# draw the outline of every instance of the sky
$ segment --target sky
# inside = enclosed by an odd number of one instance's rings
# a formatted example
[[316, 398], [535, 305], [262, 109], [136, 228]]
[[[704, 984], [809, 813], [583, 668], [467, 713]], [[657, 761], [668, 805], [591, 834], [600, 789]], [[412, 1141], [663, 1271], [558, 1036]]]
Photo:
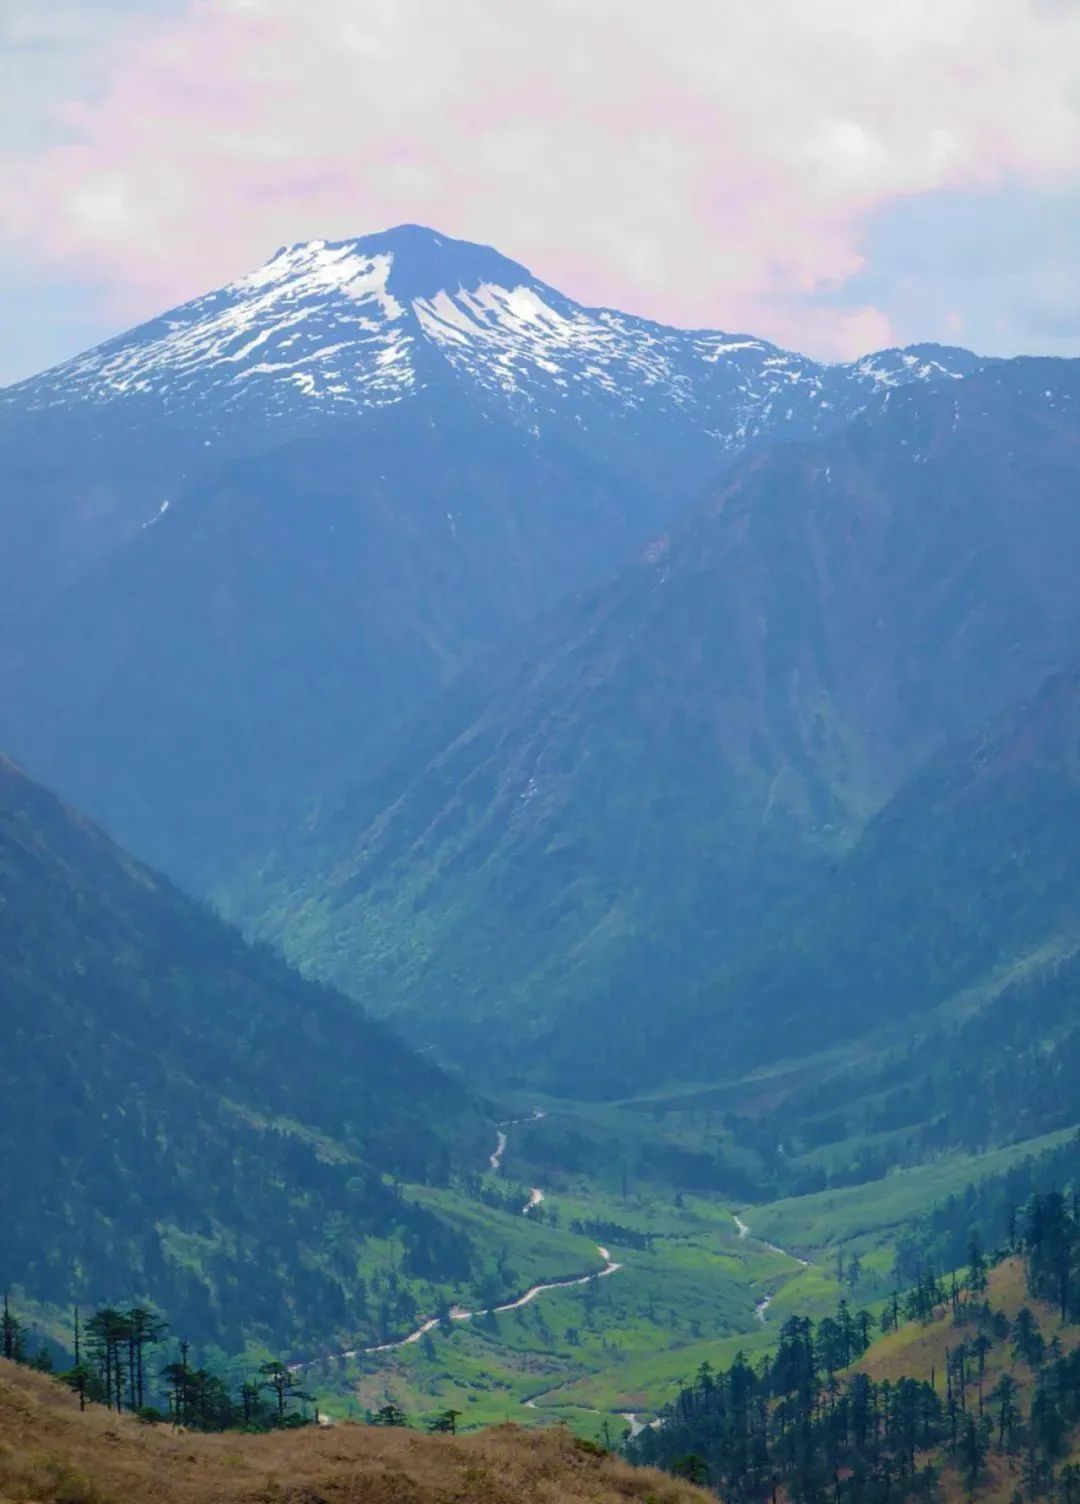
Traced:
[[687, 326], [755, 333], [821, 358], [842, 359], [893, 344], [936, 339], [991, 353], [1080, 354], [1080, 0], [1, 0], [0, 30], [0, 383], [18, 379], [256, 267], [287, 242], [365, 234], [410, 221], [493, 245], [572, 297]]

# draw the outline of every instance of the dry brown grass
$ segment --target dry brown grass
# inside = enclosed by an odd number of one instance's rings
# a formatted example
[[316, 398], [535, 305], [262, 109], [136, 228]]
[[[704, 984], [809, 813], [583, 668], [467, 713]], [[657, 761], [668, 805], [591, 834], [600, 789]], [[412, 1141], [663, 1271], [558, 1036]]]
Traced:
[[[878, 1339], [853, 1370], [865, 1372], [877, 1381], [895, 1381], [904, 1376], [929, 1380], [934, 1371], [939, 1391], [943, 1393], [946, 1353], [964, 1341], [971, 1342], [975, 1334], [974, 1327], [955, 1328], [947, 1307], [927, 1326], [908, 1321], [896, 1332]], [[994, 1310], [1003, 1312], [1012, 1322], [1023, 1305], [1030, 1307], [1047, 1342], [1056, 1335], [1067, 1352], [1080, 1343], [1080, 1329], [1062, 1326], [1055, 1308], [1027, 1294], [1021, 1260], [1012, 1257], [990, 1270], [986, 1297]], [[1032, 1387], [1033, 1378], [1026, 1366], [1012, 1358], [1010, 1341], [996, 1342], [987, 1357], [985, 1387], [988, 1392], [1006, 1369], [1011, 1373], [1024, 1393]]]
[[528, 1430], [508, 1425], [454, 1439], [349, 1425], [257, 1436], [180, 1434], [92, 1407], [80, 1415], [76, 1400], [57, 1382], [0, 1361], [0, 1504], [475, 1504], [651, 1504], [705, 1504], [712, 1496], [656, 1471], [633, 1469], [612, 1457], [596, 1454], [562, 1429]]

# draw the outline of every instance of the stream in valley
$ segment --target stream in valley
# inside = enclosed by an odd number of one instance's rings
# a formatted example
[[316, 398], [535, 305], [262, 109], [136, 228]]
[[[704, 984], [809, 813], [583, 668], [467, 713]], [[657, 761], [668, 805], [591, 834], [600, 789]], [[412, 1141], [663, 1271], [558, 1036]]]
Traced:
[[[418, 1342], [427, 1334], [435, 1330], [447, 1316], [451, 1322], [467, 1322], [480, 1317], [514, 1311], [526, 1306], [548, 1291], [584, 1286], [594, 1279], [609, 1278], [625, 1266], [611, 1258], [608, 1248], [597, 1244], [597, 1253], [603, 1262], [603, 1267], [582, 1274], [533, 1284], [519, 1296], [493, 1307], [471, 1309], [460, 1305], [451, 1306], [448, 1313], [428, 1317], [414, 1330], [399, 1338], [370, 1346], [347, 1350], [335, 1356], [348, 1360], [402, 1349]], [[508, 1140], [508, 1130], [521, 1124], [541, 1120], [546, 1114], [537, 1108], [528, 1117], [506, 1121], [496, 1125], [496, 1145], [487, 1162], [492, 1173], [501, 1173]], [[618, 1412], [620, 1418], [629, 1423], [631, 1439], [648, 1427], [661, 1424], [660, 1420], [645, 1420], [636, 1412]], [[545, 1201], [545, 1193], [541, 1187], [530, 1187], [520, 1213], [526, 1216]], [[755, 1302], [754, 1312], [756, 1319], [764, 1325], [773, 1295], [766, 1293]], [[758, 1239], [761, 1246], [807, 1267], [809, 1261], [763, 1240]], [[750, 1228], [740, 1215], [732, 1213], [739, 1239], [751, 1237]], [[521, 1401], [526, 1408], [538, 1409], [537, 1401], [556, 1391], [548, 1389]], [[301, 1371], [311, 1364], [293, 1364], [293, 1371]]]

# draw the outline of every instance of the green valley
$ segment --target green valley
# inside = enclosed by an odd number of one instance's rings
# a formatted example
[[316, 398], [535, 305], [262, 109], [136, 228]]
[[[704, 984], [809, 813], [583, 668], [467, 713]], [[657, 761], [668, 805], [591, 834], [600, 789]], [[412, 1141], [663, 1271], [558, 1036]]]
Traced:
[[[828, 1317], [842, 1300], [879, 1315], [896, 1290], [906, 1290], [919, 1249], [934, 1246], [933, 1215], [954, 1227], [963, 1246], [982, 1221], [988, 1243], [1002, 1230], [972, 1198], [1011, 1197], [1013, 1205], [1080, 1172], [1080, 1138], [1072, 1128], [976, 1154], [955, 1149], [867, 1182], [758, 1203], [715, 1190], [680, 1189], [678, 1181], [640, 1180], [637, 1171], [679, 1151], [682, 1165], [694, 1165], [726, 1131], [708, 1109], [666, 1106], [661, 1128], [657, 1103], [596, 1106], [550, 1101], [544, 1114], [508, 1128], [504, 1162], [497, 1175], [485, 1174], [471, 1192], [504, 1203], [469, 1211], [470, 1226], [486, 1225], [485, 1242], [514, 1273], [515, 1289], [592, 1267], [594, 1278], [571, 1288], [547, 1290], [520, 1308], [455, 1321], [450, 1307], [481, 1292], [483, 1285], [443, 1295], [442, 1319], [420, 1338], [390, 1351], [324, 1358], [305, 1373], [330, 1414], [360, 1417], [391, 1403], [419, 1421], [454, 1408], [464, 1428], [510, 1420], [529, 1426], [562, 1419], [592, 1439], [614, 1438], [662, 1410], [677, 1385], [705, 1363], [721, 1367], [743, 1352], [750, 1358], [770, 1352], [787, 1317]], [[463, 1215], [459, 1191], [416, 1191], [418, 1197], [454, 1221]], [[575, 1142], [582, 1165], [591, 1157], [595, 1170], [560, 1171], [554, 1163]], [[544, 1187], [543, 1199], [524, 1213], [531, 1183]], [[608, 1258], [622, 1267], [598, 1278]]]

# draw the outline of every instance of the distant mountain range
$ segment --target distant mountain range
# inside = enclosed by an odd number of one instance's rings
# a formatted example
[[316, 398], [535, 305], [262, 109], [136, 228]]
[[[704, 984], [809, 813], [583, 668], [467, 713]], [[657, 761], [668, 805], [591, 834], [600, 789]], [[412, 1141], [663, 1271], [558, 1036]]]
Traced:
[[582, 308], [491, 249], [406, 225], [377, 236], [286, 247], [258, 271], [0, 395], [0, 742], [153, 861], [199, 889], [219, 883], [370, 766], [385, 737], [466, 666], [629, 558], [748, 447], [821, 435], [883, 410], [904, 385], [954, 384], [980, 364], [969, 352], [932, 346], [882, 352], [849, 365], [824, 366], [746, 335], [675, 330], [610, 310]]

